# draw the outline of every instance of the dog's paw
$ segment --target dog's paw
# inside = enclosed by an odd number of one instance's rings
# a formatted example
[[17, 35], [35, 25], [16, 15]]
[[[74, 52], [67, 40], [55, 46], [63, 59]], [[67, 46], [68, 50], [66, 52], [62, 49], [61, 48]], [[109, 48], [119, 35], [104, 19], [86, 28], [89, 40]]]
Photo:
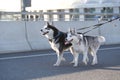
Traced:
[[87, 64], [86, 60], [85, 62], [81, 62], [86, 66]]
[[79, 64], [75, 62], [73, 66], [73, 67], [77, 67], [78, 65]]
[[73, 64], [75, 63], [75, 62], [74, 60], [69, 63]]
[[78, 67], [78, 65], [74, 64], [73, 67]]
[[86, 66], [87, 66], [87, 62], [83, 64], [85, 65]]
[[99, 63], [92, 62], [91, 66], [92, 65], [95, 65]]
[[95, 61], [93, 61], [91, 65], [95, 65], [99, 63], [98, 62], [96, 59]]
[[62, 56], [62, 61], [66, 61], [67, 60], [63, 57]]
[[52, 66], [59, 66], [59, 64], [55, 64]]

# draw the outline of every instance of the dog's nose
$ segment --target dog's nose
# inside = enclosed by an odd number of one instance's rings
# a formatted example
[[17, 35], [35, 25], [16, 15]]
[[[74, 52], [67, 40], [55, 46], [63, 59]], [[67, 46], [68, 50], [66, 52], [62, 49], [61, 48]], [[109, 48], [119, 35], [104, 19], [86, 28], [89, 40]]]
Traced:
[[41, 29], [40, 31], [42, 32], [44, 30]]

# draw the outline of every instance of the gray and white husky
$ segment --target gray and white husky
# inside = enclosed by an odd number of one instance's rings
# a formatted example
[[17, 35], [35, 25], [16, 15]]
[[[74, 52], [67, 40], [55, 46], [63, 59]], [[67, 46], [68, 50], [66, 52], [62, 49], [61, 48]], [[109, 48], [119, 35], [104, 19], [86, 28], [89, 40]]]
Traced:
[[59, 66], [62, 60], [66, 60], [65, 59], [63, 56], [63, 52], [68, 49], [70, 49], [70, 50], [73, 55], [73, 48], [71, 47], [72, 45], [73, 44], [69, 43], [65, 45], [65, 40], [67, 36], [67, 33], [65, 33], [59, 30], [55, 27], [52, 25], [50, 25], [47, 21], [47, 24], [41, 29], [41, 33], [48, 39], [52, 49], [55, 51], [56, 51], [57, 56], [57, 60], [55, 64], [53, 65], [55, 66]]
[[73, 53], [74, 58], [73, 63], [75, 63], [74, 66], [77, 66], [78, 64], [78, 59], [79, 53], [83, 53], [83, 61], [85, 64], [86, 65], [87, 65], [88, 59], [88, 53], [89, 53], [93, 56], [92, 65], [94, 65], [98, 63], [97, 58], [97, 54], [96, 54], [98, 49], [99, 49], [100, 46], [102, 42], [105, 42], [105, 38], [102, 36], [85, 36], [82, 34], [76, 34], [78, 33], [74, 30], [76, 29], [71, 29], [67, 34], [67, 36], [65, 44], [73, 43], [72, 44], [73, 49], [74, 51], [74, 55]]

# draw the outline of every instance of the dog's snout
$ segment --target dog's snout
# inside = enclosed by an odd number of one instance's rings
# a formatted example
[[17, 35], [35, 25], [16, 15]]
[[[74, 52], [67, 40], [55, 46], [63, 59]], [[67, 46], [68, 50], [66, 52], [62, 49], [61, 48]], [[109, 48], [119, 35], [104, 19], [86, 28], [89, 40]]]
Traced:
[[41, 29], [40, 31], [42, 32], [44, 30]]

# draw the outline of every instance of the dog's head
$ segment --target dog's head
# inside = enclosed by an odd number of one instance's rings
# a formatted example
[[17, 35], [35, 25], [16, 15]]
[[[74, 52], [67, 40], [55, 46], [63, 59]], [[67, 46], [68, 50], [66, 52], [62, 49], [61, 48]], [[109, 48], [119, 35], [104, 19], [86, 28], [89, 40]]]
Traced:
[[40, 30], [42, 34], [43, 35], [47, 37], [48, 39], [52, 39], [54, 35], [58, 30], [57, 28], [56, 28], [52, 25], [51, 25], [47, 22], [45, 26]]
[[75, 29], [69, 29], [69, 31], [68, 31], [66, 40], [65, 44], [72, 43], [72, 44], [77, 43], [83, 38], [83, 35], [82, 34], [78, 34]]

